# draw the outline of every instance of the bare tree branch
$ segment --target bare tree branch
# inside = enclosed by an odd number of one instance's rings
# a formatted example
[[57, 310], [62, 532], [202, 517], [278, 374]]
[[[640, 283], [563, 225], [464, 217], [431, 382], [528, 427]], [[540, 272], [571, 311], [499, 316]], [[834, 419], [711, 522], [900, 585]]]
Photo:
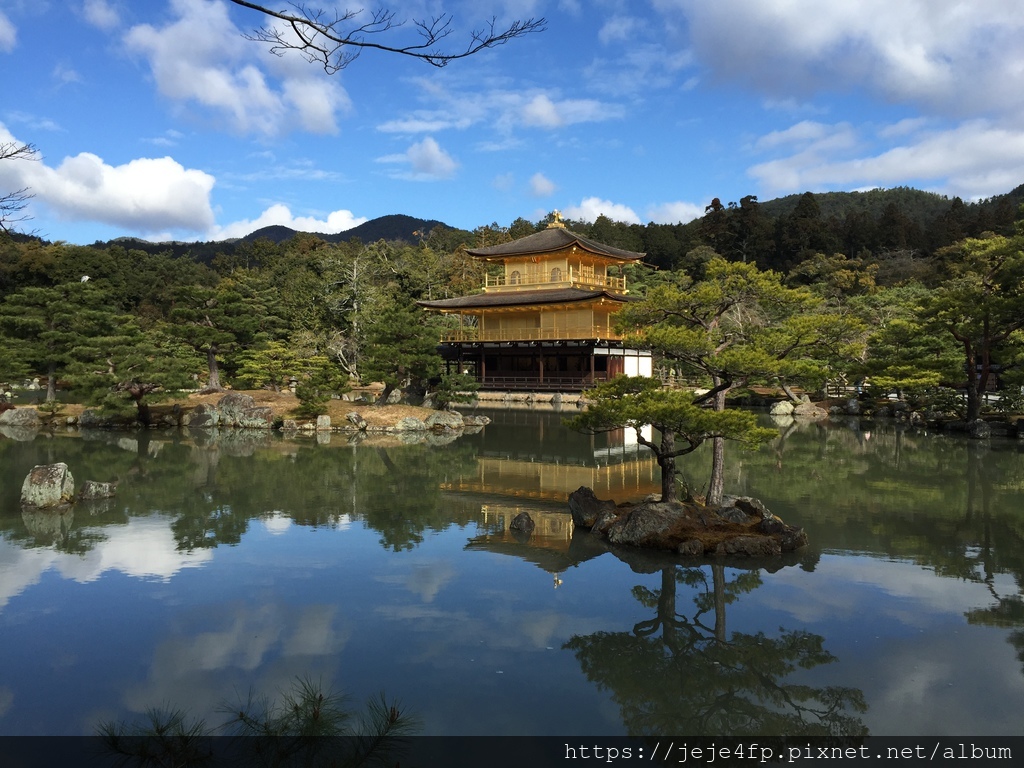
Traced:
[[[0, 195], [0, 232], [10, 232], [12, 225], [28, 220], [30, 217], [26, 215], [19, 215], [26, 207], [33, 196], [27, 188], [23, 188]], [[31, 144], [21, 144], [14, 142], [1, 142], [0, 147], [0, 161], [17, 159], [28, 160], [38, 160], [38, 152], [35, 146]]]
[[464, 50], [447, 50], [438, 45], [452, 34], [452, 15], [444, 14], [429, 20], [411, 20], [420, 38], [419, 43], [406, 45], [390, 45], [369, 40], [368, 36], [386, 33], [403, 26], [406, 20], [397, 20], [394, 11], [380, 9], [368, 14], [368, 20], [362, 21], [363, 9], [348, 10], [330, 15], [324, 9], [311, 8], [301, 3], [290, 3], [294, 11], [276, 11], [262, 5], [244, 0], [229, 0], [236, 5], [253, 10], [280, 22], [282, 26], [262, 26], [245, 36], [248, 40], [269, 44], [271, 52], [279, 56], [290, 50], [298, 51], [308, 62], [320, 64], [329, 75], [349, 66], [366, 48], [409, 56], [440, 68], [452, 62], [546, 28], [546, 18], [517, 20], [503, 30], [496, 27], [496, 17], [472, 32]]

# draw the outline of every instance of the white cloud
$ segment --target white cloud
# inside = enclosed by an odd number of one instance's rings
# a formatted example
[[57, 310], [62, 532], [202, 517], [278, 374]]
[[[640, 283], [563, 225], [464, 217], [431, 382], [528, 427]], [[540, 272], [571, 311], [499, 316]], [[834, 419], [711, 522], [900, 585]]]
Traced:
[[593, 222], [598, 216], [603, 215], [613, 220], [631, 224], [641, 224], [640, 218], [630, 207], [594, 197], [590, 197], [583, 200], [577, 205], [570, 205], [562, 211], [566, 218]]
[[433, 138], [427, 137], [422, 141], [410, 146], [407, 155], [415, 174], [422, 177], [438, 179], [451, 177], [456, 171], [458, 164]]
[[536, 95], [530, 102], [523, 105], [521, 112], [524, 124], [528, 126], [548, 128], [557, 128], [563, 126], [564, 122], [559, 109], [551, 99], [545, 94]]
[[269, 226], [285, 226], [298, 231], [326, 234], [333, 234], [347, 230], [366, 222], [366, 217], [357, 217], [349, 210], [339, 210], [329, 213], [325, 219], [320, 219], [310, 216], [295, 216], [285, 204], [275, 204], [265, 210], [255, 219], [237, 221], [221, 227], [216, 227], [210, 232], [211, 239], [220, 240], [243, 237], [259, 229]]
[[621, 116], [621, 110], [592, 99], [566, 99], [555, 102], [546, 94], [538, 94], [519, 108], [522, 121], [524, 126], [554, 129], [577, 123], [598, 122], [612, 116]]
[[[28, 188], [34, 196], [31, 205], [43, 204], [62, 219], [98, 221], [136, 231], [151, 233], [165, 229], [205, 232], [212, 227], [214, 219], [209, 197], [215, 181], [213, 176], [195, 169], [187, 169], [169, 157], [136, 159], [113, 167], [93, 153], [82, 153], [64, 159], [58, 167], [50, 167], [43, 160], [0, 162], [0, 187], [12, 189]], [[0, 142], [18, 142], [0, 123]]]
[[607, 19], [598, 33], [598, 40], [603, 44], [630, 42], [644, 29], [644, 24], [639, 18], [616, 15]]
[[0, 10], [0, 52], [9, 52], [13, 51], [17, 43], [17, 32], [14, 25], [4, 13]]
[[530, 182], [530, 191], [533, 196], [538, 197], [546, 197], [551, 195], [556, 191], [557, 187], [554, 183], [542, 174], [538, 172], [531, 177]]
[[578, 123], [597, 122], [620, 118], [626, 113], [621, 105], [592, 99], [563, 99], [556, 90], [532, 89], [523, 92], [498, 89], [455, 92], [436, 81], [416, 80], [421, 100], [436, 103], [436, 107], [415, 110], [406, 116], [385, 122], [377, 126], [381, 132], [402, 134], [431, 133], [446, 129], [463, 130], [488, 122], [505, 136], [520, 126], [553, 130]]
[[439, 180], [452, 177], [460, 165], [431, 137], [426, 137], [422, 141], [412, 144], [405, 153], [380, 157], [377, 162], [407, 165], [411, 170], [397, 173], [394, 177], [420, 181]]
[[86, 20], [95, 27], [105, 30], [109, 30], [115, 28], [120, 25], [120, 17], [118, 11], [105, 0], [85, 0], [83, 11]]
[[686, 223], [704, 215], [705, 206], [683, 201], [677, 201], [658, 204], [647, 209], [648, 220], [657, 224], [671, 224]]
[[787, 129], [771, 132], [760, 138], [755, 145], [756, 150], [767, 150], [786, 145], [799, 145], [820, 147], [824, 144], [834, 146], [849, 146], [856, 142], [852, 128], [847, 124], [831, 125], [813, 121], [802, 121]]
[[[903, 122], [879, 129], [877, 136], [903, 138], [902, 144], [866, 153], [834, 152], [836, 148], [849, 149], [856, 144], [848, 138], [849, 126], [837, 128], [834, 135], [825, 130], [819, 139], [811, 141], [794, 154], [754, 165], [747, 171], [770, 192], [789, 192], [810, 189], [888, 186], [895, 184], [917, 183], [937, 191], [969, 198], [985, 197], [1016, 186], [1024, 176], [1024, 130], [998, 126], [986, 120], [974, 120], [943, 130], [925, 128], [927, 124]], [[847, 136], [836, 142], [835, 135]], [[780, 142], [768, 142], [773, 146]]]
[[511, 173], [506, 173], [504, 174], [500, 174], [493, 179], [492, 186], [496, 189], [503, 192], [507, 192], [511, 191], [515, 183], [515, 176]]
[[82, 82], [82, 77], [75, 69], [62, 63], [59, 63], [54, 66], [52, 76], [59, 84], [63, 85]]
[[893, 101], [912, 102], [948, 116], [965, 116], [989, 109], [998, 114], [1019, 113], [1024, 107], [1024, 91], [1019, 85], [1024, 66], [1024, 48], [1019, 42], [1024, 33], [1024, 18], [1016, 4], [998, 0], [978, 0], [969, 4], [956, 0], [862, 0], [856, 3], [822, 3], [818, 0], [790, 0], [784, 3], [766, 3], [761, 0], [656, 0], [655, 7], [662, 12], [667, 26], [684, 17], [690, 41], [699, 58], [718, 75], [750, 84], [770, 95], [786, 97], [819, 90], [832, 91], [849, 87], [866, 89]]
[[224, 3], [219, 0], [172, 0], [171, 6], [178, 19], [160, 28], [147, 24], [133, 26], [124, 37], [127, 50], [147, 60], [160, 93], [174, 102], [197, 104], [226, 119], [234, 131], [275, 136], [291, 130], [297, 122], [303, 129], [316, 133], [333, 133], [337, 132], [336, 113], [349, 107], [349, 99], [339, 82], [293, 58], [276, 58], [261, 47], [243, 39], [240, 31], [231, 21]]

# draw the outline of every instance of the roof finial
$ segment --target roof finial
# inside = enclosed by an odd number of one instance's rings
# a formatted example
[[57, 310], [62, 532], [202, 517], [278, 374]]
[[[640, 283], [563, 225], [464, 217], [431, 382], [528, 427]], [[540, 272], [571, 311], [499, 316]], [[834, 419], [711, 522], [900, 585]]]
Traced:
[[563, 221], [561, 212], [556, 209], [551, 213], [552, 220], [547, 226], [547, 228], [565, 228]]

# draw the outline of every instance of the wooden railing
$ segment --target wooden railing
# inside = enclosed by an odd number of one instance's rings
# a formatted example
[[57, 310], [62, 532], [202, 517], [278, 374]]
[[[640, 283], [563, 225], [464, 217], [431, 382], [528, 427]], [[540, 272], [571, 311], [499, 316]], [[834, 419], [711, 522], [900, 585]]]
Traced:
[[539, 375], [527, 376], [485, 376], [480, 382], [481, 388], [486, 389], [539, 391], [543, 390], [566, 391], [580, 390], [593, 386], [596, 382], [608, 380], [608, 374], [604, 372], [596, 372], [593, 376], [589, 374], [575, 373], [571, 374], [559, 373], [546, 374], [542, 380]]
[[476, 328], [455, 329], [443, 332], [440, 341], [445, 342], [466, 342], [549, 341], [603, 339], [620, 340], [622, 335], [606, 328], [591, 327], [590, 328], [556, 329], [505, 329], [482, 331]]
[[534, 275], [527, 274], [517, 278], [510, 278], [505, 275], [493, 276], [485, 275], [485, 288], [501, 287], [514, 288], [518, 289], [541, 285], [561, 284], [568, 286], [575, 285], [608, 289], [622, 293], [626, 292], [626, 277], [601, 276], [587, 270], [583, 271], [570, 267], [553, 279], [550, 271]]

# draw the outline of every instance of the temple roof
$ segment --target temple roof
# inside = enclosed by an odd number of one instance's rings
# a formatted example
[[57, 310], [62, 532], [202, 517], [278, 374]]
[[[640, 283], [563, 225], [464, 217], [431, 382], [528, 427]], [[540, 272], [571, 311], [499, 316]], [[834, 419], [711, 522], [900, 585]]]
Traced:
[[593, 254], [619, 260], [640, 261], [646, 254], [617, 248], [599, 243], [560, 226], [554, 226], [528, 236], [503, 244], [477, 249], [467, 249], [467, 253], [475, 257], [484, 258], [507, 257], [522, 255], [532, 255], [553, 252], [574, 245]]
[[425, 308], [440, 310], [450, 310], [512, 306], [571, 303], [606, 298], [621, 303], [637, 300], [633, 297], [628, 297], [601, 290], [588, 290], [575, 288], [537, 290], [479, 294], [434, 301], [418, 301], [417, 304]]

